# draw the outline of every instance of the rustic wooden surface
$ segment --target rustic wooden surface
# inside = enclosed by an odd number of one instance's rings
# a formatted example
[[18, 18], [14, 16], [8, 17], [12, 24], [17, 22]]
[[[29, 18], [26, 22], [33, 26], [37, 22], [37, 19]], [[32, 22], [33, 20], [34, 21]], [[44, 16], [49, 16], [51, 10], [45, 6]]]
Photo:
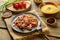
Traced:
[[[49, 33], [46, 35], [50, 35], [60, 37], [60, 30], [59, 32], [60, 28], [60, 19], [57, 19], [57, 21], [56, 25], [52, 26], [50, 26], [47, 24], [45, 25], [47, 25], [49, 29]], [[46, 23], [46, 18], [45, 17], [41, 17], [44, 22]]]
[[[2, 20], [0, 20], [1, 22], [0, 22], [0, 25], [3, 24], [2, 26], [0, 26], [1, 28], [0, 28], [0, 40], [11, 40], [11, 38], [9, 34], [8, 31], [4, 23]], [[48, 36], [49, 39], [51, 40], [60, 40], [60, 38], [52, 37], [51, 36]], [[29, 40], [32, 40], [35, 39], [35, 40], [40, 40], [38, 36], [32, 39]], [[2, 28], [6, 28], [6, 29], [2, 29]], [[49, 0], [50, 1], [50, 0]], [[54, 1], [54, 0], [53, 1]], [[60, 1], [60, 0], [59, 0]], [[0, 17], [1, 17], [1, 16]], [[0, 18], [1, 19], [1, 18]], [[2, 23], [3, 22], [3, 23]], [[28, 39], [27, 40], [28, 40]], [[42, 39], [41, 40], [42, 40]]]
[[1, 15], [3, 13], [0, 13], [0, 28], [6, 28], [6, 27], [4, 23]]
[[11, 40], [11, 38], [7, 30], [5, 29], [0, 29], [0, 40]]

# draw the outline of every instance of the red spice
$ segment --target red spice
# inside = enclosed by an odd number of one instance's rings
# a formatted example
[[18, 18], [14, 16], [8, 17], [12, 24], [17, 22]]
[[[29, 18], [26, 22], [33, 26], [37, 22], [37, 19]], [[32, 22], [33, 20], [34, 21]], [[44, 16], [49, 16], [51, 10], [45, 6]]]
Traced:
[[51, 18], [47, 19], [47, 22], [50, 23], [50, 24], [55, 22], [55, 19], [54, 18]]

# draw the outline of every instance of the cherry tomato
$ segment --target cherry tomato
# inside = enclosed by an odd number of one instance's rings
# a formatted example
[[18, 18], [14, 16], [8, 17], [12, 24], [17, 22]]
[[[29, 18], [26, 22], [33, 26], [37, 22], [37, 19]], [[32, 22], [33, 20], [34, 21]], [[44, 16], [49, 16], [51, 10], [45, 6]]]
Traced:
[[26, 3], [23, 1], [21, 2], [22, 6], [21, 4], [22, 8], [26, 8]]
[[18, 3], [13, 3], [13, 7], [16, 9], [19, 9], [20, 7]]
[[20, 8], [22, 8], [22, 4], [21, 3], [22, 2], [18, 3]]
[[23, 0], [22, 2], [14, 3], [13, 2], [13, 7], [16, 9], [22, 8], [26, 8], [26, 4]]

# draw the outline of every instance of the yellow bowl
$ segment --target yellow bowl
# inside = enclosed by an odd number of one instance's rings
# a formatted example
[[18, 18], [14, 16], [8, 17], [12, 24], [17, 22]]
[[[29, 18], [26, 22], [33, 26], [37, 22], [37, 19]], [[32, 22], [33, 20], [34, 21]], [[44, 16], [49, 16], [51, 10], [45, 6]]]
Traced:
[[[45, 3], [45, 5], [42, 3], [39, 6], [41, 12], [45, 14], [56, 14], [57, 12], [59, 12], [59, 9], [58, 9], [58, 4], [55, 3], [54, 2], [44, 2]], [[51, 8], [51, 10], [47, 10], [47, 7], [50, 7]], [[44, 7], [44, 8], [43, 8]], [[52, 11], [51, 11], [52, 10]]]

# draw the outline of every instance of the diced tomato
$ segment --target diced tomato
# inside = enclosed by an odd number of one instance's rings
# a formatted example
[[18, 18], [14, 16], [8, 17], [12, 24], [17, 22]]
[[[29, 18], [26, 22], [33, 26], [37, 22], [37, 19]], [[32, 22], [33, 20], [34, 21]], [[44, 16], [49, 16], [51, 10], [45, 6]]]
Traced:
[[13, 7], [16, 9], [19, 9], [20, 7], [18, 3], [13, 3]]

